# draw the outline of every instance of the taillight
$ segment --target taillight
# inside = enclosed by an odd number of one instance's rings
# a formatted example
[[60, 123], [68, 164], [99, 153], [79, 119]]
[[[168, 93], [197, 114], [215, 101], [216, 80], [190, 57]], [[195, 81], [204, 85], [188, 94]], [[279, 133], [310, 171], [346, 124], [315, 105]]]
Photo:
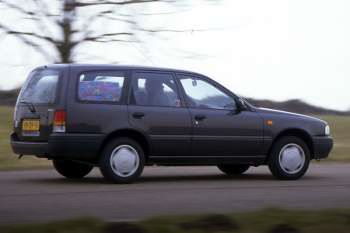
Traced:
[[66, 112], [63, 110], [56, 110], [54, 116], [53, 128], [53, 132], [62, 133], [64, 133], [66, 130]]

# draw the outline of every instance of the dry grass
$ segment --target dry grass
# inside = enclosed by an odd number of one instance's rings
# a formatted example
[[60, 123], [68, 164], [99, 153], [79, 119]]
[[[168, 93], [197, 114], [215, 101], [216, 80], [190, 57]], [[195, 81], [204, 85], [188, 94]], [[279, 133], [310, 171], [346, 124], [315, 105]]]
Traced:
[[338, 116], [321, 116], [322, 119], [327, 121], [329, 124], [331, 128], [331, 133], [334, 138], [334, 143], [335, 141], [334, 147], [328, 160], [329, 161], [350, 161], [350, 117]]
[[[0, 170], [16, 169], [20, 169], [24, 168], [28, 169], [37, 168], [44, 168], [50, 165], [49, 161], [42, 159], [38, 159], [34, 157], [30, 156], [26, 156], [19, 160], [17, 158], [12, 152], [10, 146], [9, 138], [12, 128], [13, 108], [8, 107], [0, 106]], [[324, 119], [329, 123], [331, 127], [332, 133], [335, 139], [335, 146], [328, 160], [326, 161], [337, 161], [341, 162], [346, 161], [346, 162], [350, 161], [350, 117], [338, 116], [321, 116], [320, 118]]]

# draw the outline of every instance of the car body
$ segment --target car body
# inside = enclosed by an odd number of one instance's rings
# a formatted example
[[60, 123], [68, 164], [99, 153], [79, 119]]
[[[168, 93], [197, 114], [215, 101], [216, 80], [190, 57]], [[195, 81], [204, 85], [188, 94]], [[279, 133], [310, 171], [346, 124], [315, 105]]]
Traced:
[[[205, 76], [194, 72], [172, 69], [149, 67], [110, 65], [57, 64], [37, 68], [30, 74], [19, 95], [14, 114], [14, 131], [11, 137], [11, 143], [14, 153], [21, 155], [32, 155], [53, 160], [57, 170], [66, 177], [76, 178], [84, 175], [67, 174], [66, 167], [89, 166], [86, 172], [94, 166], [99, 166], [106, 177], [115, 182], [130, 182], [140, 175], [144, 165], [216, 165], [227, 174], [243, 173], [249, 166], [269, 165], [271, 170], [273, 166], [279, 166], [274, 175], [280, 178], [297, 179], [306, 172], [309, 160], [326, 158], [332, 149], [333, 142], [326, 122], [312, 117], [286, 112], [255, 107], [216, 82]], [[287, 174], [277, 175], [283, 171], [283, 161], [291, 168], [302, 161], [302, 170], [293, 174]], [[290, 146], [280, 153], [273, 152], [278, 143], [286, 139]], [[117, 169], [134, 171], [130, 176], [118, 175]], [[273, 153], [278, 154], [274, 160], [280, 161], [280, 165], [273, 165], [271, 157]], [[135, 164], [142, 167], [136, 172], [132, 168]], [[117, 140], [125, 142], [122, 146]], [[123, 147], [113, 152], [119, 146]], [[112, 152], [117, 154], [111, 157]]]

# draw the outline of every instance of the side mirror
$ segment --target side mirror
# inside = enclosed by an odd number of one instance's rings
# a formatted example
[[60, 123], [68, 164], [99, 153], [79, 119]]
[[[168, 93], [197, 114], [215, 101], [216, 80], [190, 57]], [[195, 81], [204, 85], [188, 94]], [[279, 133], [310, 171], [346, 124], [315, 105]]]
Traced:
[[240, 111], [246, 111], [248, 109], [246, 104], [243, 99], [239, 98], [239, 100], [238, 98], [236, 102], [237, 106], [237, 110]]
[[235, 101], [225, 106], [226, 109], [229, 110], [230, 110], [229, 115], [234, 115], [239, 114], [242, 110], [241, 104], [237, 102], [239, 101], [237, 100], [235, 100]]

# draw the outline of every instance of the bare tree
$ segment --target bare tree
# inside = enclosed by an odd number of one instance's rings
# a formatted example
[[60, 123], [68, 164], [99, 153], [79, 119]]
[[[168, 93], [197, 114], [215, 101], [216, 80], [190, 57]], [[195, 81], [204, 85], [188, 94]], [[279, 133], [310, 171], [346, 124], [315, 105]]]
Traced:
[[[136, 31], [143, 31], [153, 33], [161, 31], [178, 32], [179, 30], [146, 29], [141, 27], [131, 14], [121, 13], [120, 9], [126, 6], [145, 4], [156, 2], [174, 2], [170, 0], [60, 0], [56, 1], [52, 0], [0, 0], [0, 9], [9, 11], [13, 14], [18, 15], [18, 21], [5, 22], [4, 17], [0, 18], [0, 30], [7, 35], [11, 35], [17, 38], [25, 44], [33, 48], [52, 62], [61, 63], [67, 63], [74, 62], [74, 51], [81, 45], [88, 42], [100, 43], [103, 42], [133, 42]], [[105, 31], [101, 27], [97, 29], [93, 22], [104, 20], [106, 25], [112, 22], [118, 22], [125, 25], [119, 28], [114, 26], [113, 31]], [[34, 27], [22, 25], [34, 25]]]

